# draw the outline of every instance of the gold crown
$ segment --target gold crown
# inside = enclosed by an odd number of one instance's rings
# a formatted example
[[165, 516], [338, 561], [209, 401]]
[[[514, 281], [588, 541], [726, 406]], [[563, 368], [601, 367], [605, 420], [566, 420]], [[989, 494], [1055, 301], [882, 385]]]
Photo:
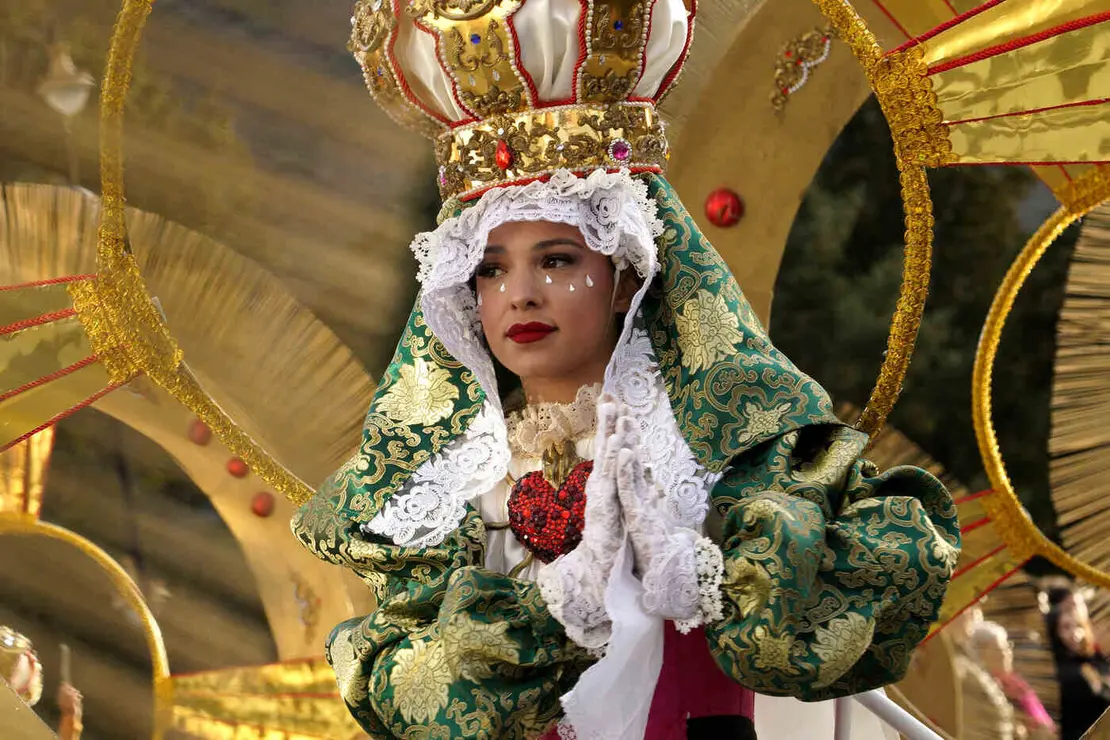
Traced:
[[600, 168], [663, 172], [670, 153], [656, 106], [675, 83], [685, 61], [693, 28], [694, 10], [692, 0], [612, 0], [606, 3], [552, 0], [525, 13], [526, 0], [359, 0], [354, 9], [350, 49], [359, 63], [374, 99], [396, 121], [434, 139], [439, 171], [439, 184], [442, 197], [471, 197], [490, 187], [539, 179], [562, 167], [581, 173]]

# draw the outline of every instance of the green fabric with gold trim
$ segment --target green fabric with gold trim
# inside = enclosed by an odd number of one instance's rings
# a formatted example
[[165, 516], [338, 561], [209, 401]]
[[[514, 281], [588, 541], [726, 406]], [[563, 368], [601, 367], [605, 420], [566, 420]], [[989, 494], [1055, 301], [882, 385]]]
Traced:
[[[725, 618], [705, 629], [710, 649], [723, 671], [752, 690], [816, 700], [867, 690], [898, 680], [935, 617], [959, 553], [958, 521], [949, 495], [934, 477], [916, 468], [900, 468], [881, 474], [860, 457], [868, 438], [836, 421], [826, 392], [773, 348], [723, 261], [703, 237], [665, 179], [646, 176], [667, 229], [659, 241], [661, 272], [641, 308], [679, 426], [700, 465], [725, 474], [711, 493], [713, 511], [724, 523], [716, 538], [726, 559]], [[380, 607], [372, 614], [340, 624], [327, 641], [345, 702], [374, 738], [537, 737], [559, 716], [559, 696], [569, 690], [590, 661], [548, 612], [534, 584], [484, 570], [485, 529], [474, 509], [440, 546], [404, 549], [358, 532], [417, 468], [463, 431], [480, 409], [484, 394], [475, 379], [430, 335], [417, 305], [371, 406], [360, 450], [293, 519], [294, 534], [319, 558], [351, 568], [374, 590]]]

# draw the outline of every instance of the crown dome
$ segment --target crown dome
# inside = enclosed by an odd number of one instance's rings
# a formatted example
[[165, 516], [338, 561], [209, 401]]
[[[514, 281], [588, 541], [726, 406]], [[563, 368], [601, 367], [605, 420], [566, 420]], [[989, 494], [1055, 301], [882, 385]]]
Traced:
[[377, 102], [394, 120], [435, 140], [443, 197], [471, 195], [491, 186], [531, 180], [561, 168], [582, 172], [607, 166], [662, 172], [667, 158], [666, 140], [655, 107], [679, 76], [690, 42], [695, 11], [681, 0], [616, 0], [606, 3], [576, 0], [358, 0], [352, 20], [351, 49]]

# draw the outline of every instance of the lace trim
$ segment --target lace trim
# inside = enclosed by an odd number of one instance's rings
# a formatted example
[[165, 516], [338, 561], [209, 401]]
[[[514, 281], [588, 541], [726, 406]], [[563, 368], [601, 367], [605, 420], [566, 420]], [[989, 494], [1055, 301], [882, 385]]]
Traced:
[[528, 458], [540, 458], [548, 448], [567, 441], [576, 441], [591, 435], [596, 430], [597, 402], [601, 392], [601, 384], [581, 387], [572, 403], [545, 403], [529, 405], [518, 412], [510, 414], [507, 423], [509, 444], [514, 454]]
[[450, 442], [433, 458], [418, 468], [406, 484], [389, 499], [375, 518], [361, 526], [363, 531], [386, 537], [398, 545], [408, 547], [427, 547], [440, 544], [464, 517], [467, 502], [489, 491], [502, 480], [508, 471], [510, 454], [505, 435], [505, 427], [499, 407], [487, 402], [464, 433]]
[[644, 279], [652, 275], [656, 254], [654, 240], [663, 233], [663, 222], [659, 219], [657, 204], [649, 197], [646, 183], [632, 177], [626, 169], [612, 173], [597, 169], [584, 179], [566, 170], [558, 170], [547, 181], [536, 181], [525, 185], [491, 189], [484, 194], [475, 205], [444, 221], [435, 230], [417, 235], [410, 247], [419, 264], [418, 279], [426, 293], [467, 284], [483, 254], [489, 232], [501, 224], [512, 221], [547, 221], [571, 224], [580, 228], [590, 249], [613, 257], [619, 268], [630, 262]]
[[695, 554], [699, 595], [699, 614], [690, 620], [675, 621], [675, 627], [680, 633], [685, 634], [698, 627], [720, 621], [723, 617], [723, 605], [721, 591], [724, 573], [724, 556], [719, 547], [708, 537], [700, 537], [695, 544]]

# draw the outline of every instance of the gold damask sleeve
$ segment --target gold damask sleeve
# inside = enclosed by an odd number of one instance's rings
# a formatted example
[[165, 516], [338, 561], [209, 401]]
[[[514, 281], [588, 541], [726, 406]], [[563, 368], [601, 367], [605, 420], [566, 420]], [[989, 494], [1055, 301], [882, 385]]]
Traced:
[[482, 569], [486, 541], [485, 528], [476, 512], [469, 508], [461, 526], [435, 547], [405, 548], [364, 536], [354, 524], [340, 520], [327, 498], [318, 497], [301, 509], [293, 524], [295, 535], [321, 558], [351, 568], [374, 589], [379, 607], [371, 614], [342, 622], [331, 632], [326, 645], [327, 658], [335, 670], [341, 695], [356, 720], [372, 738], [443, 739], [462, 737], [531, 738], [542, 734], [561, 716], [559, 697], [571, 688], [592, 659], [568, 639], [561, 625], [550, 616], [535, 584]]
[[723, 520], [722, 550], [725, 557], [724, 619], [705, 628], [711, 651], [721, 668], [741, 684], [762, 693], [820, 700], [861, 692], [894, 682], [904, 675], [914, 648], [926, 635], [936, 616], [959, 554], [959, 531], [954, 505], [942, 484], [925, 470], [903, 466], [880, 474], [873, 464], [858, 458], [868, 442], [866, 435], [845, 426], [809, 426], [758, 445], [736, 460], [712, 492], [713, 505]]

